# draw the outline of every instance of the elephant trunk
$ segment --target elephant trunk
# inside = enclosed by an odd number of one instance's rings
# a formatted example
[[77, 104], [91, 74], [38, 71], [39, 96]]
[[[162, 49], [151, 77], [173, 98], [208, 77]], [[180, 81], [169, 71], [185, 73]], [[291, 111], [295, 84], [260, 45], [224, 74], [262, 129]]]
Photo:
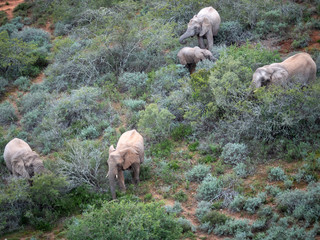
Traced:
[[180, 35], [179, 41], [181, 44], [185, 44], [185, 39], [191, 37], [195, 35], [194, 31], [188, 29], [181, 37]]
[[44, 173], [45, 170], [42, 160], [37, 160], [39, 161], [35, 161], [34, 164], [34, 174], [39, 174]]
[[114, 169], [110, 165], [107, 177], [108, 176], [110, 187], [111, 194], [113, 199], [116, 199], [116, 180], [117, 174]]

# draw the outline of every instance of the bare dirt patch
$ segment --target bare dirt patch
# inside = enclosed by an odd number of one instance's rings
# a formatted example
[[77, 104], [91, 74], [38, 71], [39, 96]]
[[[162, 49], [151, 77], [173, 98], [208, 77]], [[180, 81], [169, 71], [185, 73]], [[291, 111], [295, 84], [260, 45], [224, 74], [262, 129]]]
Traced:
[[0, 0], [0, 11], [3, 11], [7, 13], [8, 17], [8, 19], [12, 19], [13, 17], [13, 11], [15, 7], [24, 2], [24, 0]]

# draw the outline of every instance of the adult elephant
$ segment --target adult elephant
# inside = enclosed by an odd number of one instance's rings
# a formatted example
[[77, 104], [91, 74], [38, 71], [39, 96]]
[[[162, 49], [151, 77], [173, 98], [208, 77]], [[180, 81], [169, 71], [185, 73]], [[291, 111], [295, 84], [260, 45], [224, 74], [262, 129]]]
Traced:
[[6, 165], [9, 170], [13, 175], [18, 177], [20, 176], [24, 178], [28, 179], [32, 178], [35, 174], [44, 172], [44, 167], [43, 162], [40, 158], [38, 154], [32, 150], [28, 144], [24, 141], [18, 138], [14, 138], [5, 146], [4, 153], [4, 158]]
[[109, 149], [109, 154], [108, 165], [109, 169], [107, 177], [109, 178], [110, 188], [113, 200], [116, 196], [115, 189], [116, 179], [118, 179], [120, 188], [124, 192], [126, 189], [124, 182], [124, 176], [123, 171], [128, 169], [132, 169], [133, 180], [135, 184], [139, 183], [140, 164], [144, 162], [144, 144], [143, 137], [135, 130], [131, 130], [122, 134], [117, 143], [116, 149], [115, 150], [112, 144]]
[[304, 85], [308, 84], [316, 79], [316, 65], [310, 55], [306, 53], [298, 53], [288, 58], [280, 63], [275, 63], [258, 68], [253, 75], [252, 84], [252, 88], [258, 88], [263, 86], [267, 86], [271, 84], [286, 86], [291, 83], [298, 83]]
[[[188, 24], [188, 27], [186, 32], [181, 36], [179, 40], [181, 44], [185, 44], [184, 40], [190, 37], [197, 36], [198, 38], [199, 47], [203, 49], [206, 48], [210, 50], [213, 46], [213, 36], [217, 36], [221, 20], [218, 12], [212, 7], [207, 7], [202, 9], [201, 9], [198, 14], [193, 17]], [[205, 46], [204, 39], [207, 39], [207, 46]]]
[[198, 62], [203, 60], [208, 59], [212, 61], [216, 60], [215, 59], [210, 51], [206, 49], [202, 49], [198, 47], [190, 48], [192, 47], [184, 47], [178, 52], [177, 56], [181, 64], [186, 66], [189, 70], [190, 74], [193, 72]]

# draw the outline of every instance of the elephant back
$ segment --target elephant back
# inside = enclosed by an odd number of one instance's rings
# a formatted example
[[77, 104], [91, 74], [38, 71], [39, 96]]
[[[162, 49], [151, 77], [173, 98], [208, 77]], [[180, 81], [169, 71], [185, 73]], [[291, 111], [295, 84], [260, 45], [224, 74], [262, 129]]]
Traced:
[[135, 129], [133, 129], [122, 134], [118, 141], [116, 149], [116, 151], [120, 151], [123, 149], [130, 147], [134, 148], [139, 154], [144, 151], [144, 147], [143, 138]]

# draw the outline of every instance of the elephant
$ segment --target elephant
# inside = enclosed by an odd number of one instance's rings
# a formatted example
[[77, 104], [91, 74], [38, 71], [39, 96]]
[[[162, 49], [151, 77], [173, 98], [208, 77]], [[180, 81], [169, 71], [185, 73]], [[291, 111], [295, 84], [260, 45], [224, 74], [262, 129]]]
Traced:
[[45, 170], [43, 162], [40, 158], [38, 154], [32, 150], [28, 144], [24, 141], [18, 138], [13, 138], [5, 147], [3, 156], [7, 167], [11, 173], [15, 176], [19, 177], [20, 176], [24, 178], [28, 179], [32, 178], [35, 174], [39, 174], [44, 172]]
[[[207, 48], [209, 51], [213, 46], [213, 36], [217, 36], [217, 35], [221, 21], [219, 13], [212, 7], [208, 7], [201, 9], [197, 15], [196, 15], [189, 21], [187, 30], [186, 31], [180, 38], [179, 40], [181, 44], [185, 44], [184, 40], [187, 38], [191, 37], [196, 36], [198, 37], [198, 41], [199, 47], [203, 49]], [[207, 39], [207, 46], [205, 46], [204, 39]]]
[[202, 49], [196, 46], [196, 47], [193, 48], [189, 47], [185, 47], [180, 50], [177, 55], [178, 58], [181, 64], [186, 66], [189, 70], [190, 74], [194, 71], [196, 64], [200, 61], [205, 60], [203, 59], [208, 59], [212, 61], [216, 60], [215, 59], [210, 51], [205, 49]]
[[123, 133], [119, 139], [115, 150], [112, 144], [109, 149], [108, 167], [109, 167], [107, 176], [109, 180], [110, 188], [113, 199], [116, 199], [115, 187], [116, 179], [118, 179], [120, 188], [123, 192], [126, 190], [123, 171], [128, 169], [132, 170], [133, 182], [137, 185], [139, 182], [140, 166], [144, 161], [144, 141], [142, 136], [134, 129]]
[[284, 87], [291, 83], [298, 83], [304, 85], [308, 84], [316, 79], [316, 64], [308, 53], [299, 53], [294, 55], [279, 63], [275, 63], [261, 67], [256, 70], [253, 75], [251, 87], [254, 89], [264, 86], [267, 86], [271, 84], [283, 86]]

